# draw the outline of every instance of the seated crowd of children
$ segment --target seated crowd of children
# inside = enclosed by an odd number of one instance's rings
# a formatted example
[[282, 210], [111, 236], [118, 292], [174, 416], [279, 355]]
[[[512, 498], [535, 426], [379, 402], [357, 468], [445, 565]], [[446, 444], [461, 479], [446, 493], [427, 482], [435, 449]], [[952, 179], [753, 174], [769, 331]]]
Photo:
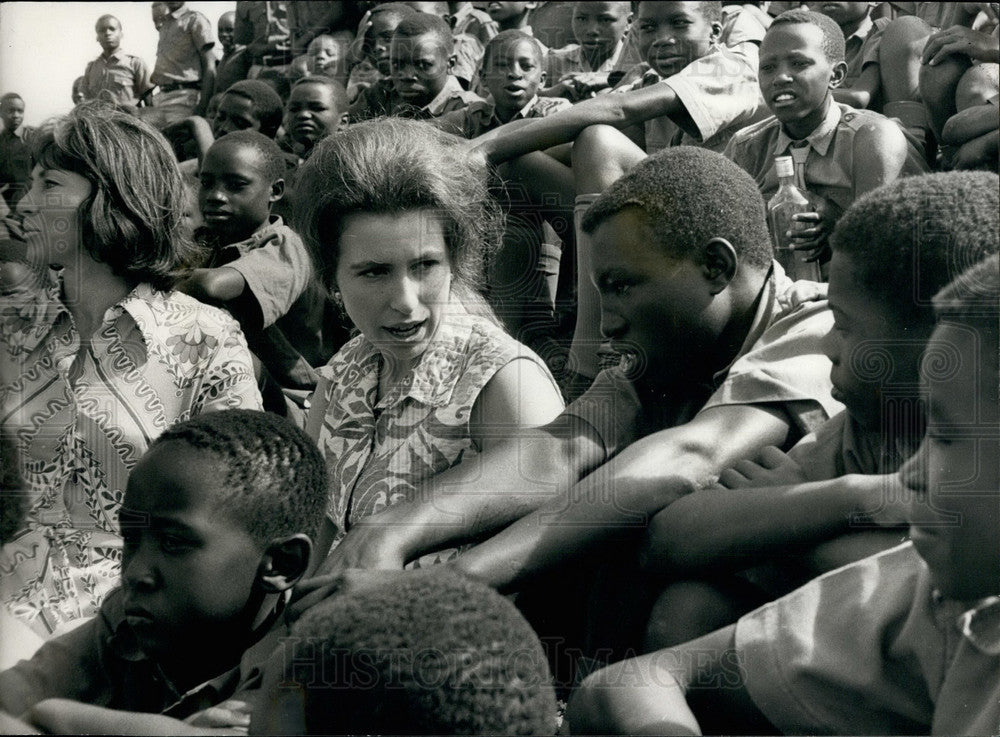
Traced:
[[1000, 18], [996, 3], [444, 2], [236, 2], [215, 28], [183, 3], [151, 3], [159, 38], [154, 65], [122, 50], [123, 23], [108, 13], [95, 20], [100, 53], [74, 83], [68, 114], [32, 128], [16, 91], [0, 93], [0, 733], [233, 734], [723, 733], [1000, 734]]

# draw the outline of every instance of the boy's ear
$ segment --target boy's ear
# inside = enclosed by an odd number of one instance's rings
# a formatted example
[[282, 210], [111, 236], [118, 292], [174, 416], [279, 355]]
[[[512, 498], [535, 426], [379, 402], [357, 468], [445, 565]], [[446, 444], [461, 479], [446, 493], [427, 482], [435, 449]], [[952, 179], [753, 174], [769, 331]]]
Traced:
[[453, 54], [448, 57], [447, 65], [449, 73], [452, 73], [454, 67], [457, 62], [457, 54]]
[[257, 578], [262, 588], [268, 593], [279, 593], [292, 587], [305, 573], [308, 567], [312, 549], [312, 542], [308, 535], [299, 533], [274, 540], [267, 546], [258, 569]]
[[345, 111], [339, 116], [336, 128], [336, 132], [341, 132], [347, 129], [349, 125], [349, 113]]
[[712, 296], [720, 293], [733, 281], [738, 269], [739, 259], [734, 247], [727, 239], [717, 237], [712, 239], [705, 244], [703, 251], [702, 273], [706, 280], [710, 283]]
[[835, 64], [832, 70], [831, 77], [829, 85], [829, 89], [836, 89], [843, 83], [846, 77], [848, 67], [846, 61], [840, 61]]
[[721, 37], [722, 29], [722, 24], [717, 21], [716, 22], [712, 22], [711, 26], [710, 41], [714, 43], [718, 43]]
[[285, 183], [284, 179], [277, 179], [272, 183], [269, 198], [269, 202], [272, 203], [276, 202], [283, 197], [285, 190]]

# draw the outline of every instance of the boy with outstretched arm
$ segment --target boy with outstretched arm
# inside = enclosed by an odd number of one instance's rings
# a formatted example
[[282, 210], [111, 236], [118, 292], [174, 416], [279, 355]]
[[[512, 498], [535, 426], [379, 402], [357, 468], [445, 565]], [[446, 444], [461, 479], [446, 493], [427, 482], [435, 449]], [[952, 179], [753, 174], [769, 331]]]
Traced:
[[996, 254], [960, 275], [933, 299], [939, 322], [928, 343], [922, 381], [927, 395], [928, 427], [921, 448], [899, 472], [906, 493], [910, 542], [827, 574], [740, 619], [736, 624], [680, 646], [619, 663], [590, 676], [570, 702], [567, 717], [574, 732], [683, 734], [718, 733], [943, 734], [994, 734], [1000, 719], [1000, 536], [1000, 480], [998, 423], [1000, 419], [1000, 266]]
[[[247, 726], [254, 694], [260, 683], [259, 667], [288, 633], [282, 612], [290, 589], [308, 568], [313, 537], [323, 516], [327, 497], [325, 465], [316, 447], [302, 431], [273, 414], [243, 410], [228, 410], [200, 416], [167, 429], [152, 445], [129, 476], [120, 520], [124, 540], [122, 586], [107, 596], [98, 614], [80, 627], [44, 645], [35, 656], [0, 674], [0, 709], [44, 730], [57, 733], [119, 732], [175, 734], [195, 726]], [[191, 718], [191, 725], [176, 721]]]
[[769, 447], [756, 459], [745, 459], [721, 474], [719, 485], [692, 493], [669, 506], [652, 519], [641, 554], [647, 569], [680, 579], [659, 596], [647, 633], [645, 650], [675, 645], [729, 624], [750, 608], [820, 574], [900, 542], [903, 517], [892, 475], [912, 454], [924, 435], [924, 414], [918, 388], [921, 356], [935, 323], [930, 298], [949, 282], [953, 264], [971, 264], [999, 250], [1000, 208], [996, 175], [955, 173], [902, 179], [868, 194], [851, 207], [834, 230], [828, 298], [835, 321], [822, 346], [832, 362], [834, 393], [847, 408], [786, 453]]
[[239, 321], [253, 351], [280, 387], [302, 394], [314, 388], [316, 377], [312, 367], [328, 360], [322, 340], [323, 300], [314, 276], [311, 259], [300, 238], [277, 216], [271, 215], [272, 205], [284, 195], [285, 161], [276, 143], [255, 130], [230, 132], [214, 143], [206, 155], [200, 171], [199, 203], [204, 225], [197, 235], [212, 249], [207, 266], [196, 269], [177, 288], [199, 299], [226, 307]]

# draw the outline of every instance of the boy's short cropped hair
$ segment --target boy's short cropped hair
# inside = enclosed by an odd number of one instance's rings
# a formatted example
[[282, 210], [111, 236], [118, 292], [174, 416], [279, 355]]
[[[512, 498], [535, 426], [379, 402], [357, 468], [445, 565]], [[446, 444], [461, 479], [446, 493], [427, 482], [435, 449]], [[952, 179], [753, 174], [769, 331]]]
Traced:
[[530, 42], [534, 48], [540, 62], [544, 64], [545, 58], [545, 54], [538, 40], [532, 36], [522, 31], [515, 29], [509, 29], [500, 32], [489, 41], [485, 47], [481, 61], [481, 67], [486, 68], [493, 52], [499, 48], [505, 50], [515, 43], [522, 40]]
[[[856, 201], [839, 220], [831, 236], [831, 246], [835, 251], [850, 255], [859, 280], [871, 297], [886, 305], [902, 325], [933, 324], [932, 301], [934, 294], [965, 269], [1000, 250], [1000, 177], [986, 172], [950, 172], [903, 178], [872, 191]], [[911, 289], [900, 289], [901, 285], [912, 285]]]
[[[1000, 256], [994, 254], [963, 272], [937, 294], [932, 301], [937, 319], [974, 325], [977, 329], [981, 343], [993, 348], [992, 363], [995, 368], [1000, 365]], [[1000, 375], [994, 378], [1000, 383]]]
[[772, 20], [769, 30], [783, 25], [800, 24], [809, 24], [817, 26], [822, 33], [823, 39], [822, 48], [827, 59], [834, 63], [844, 61], [845, 57], [845, 40], [843, 32], [834, 20], [828, 16], [818, 12], [802, 9], [794, 9], [783, 12]]
[[[708, 23], [722, 22], [722, 11], [723, 3], [716, 0], [702, 0], [693, 4], [697, 6], [698, 11]], [[642, 2], [638, 0], [634, 0], [629, 4], [633, 15], [637, 15]]]
[[212, 453], [221, 461], [225, 478], [220, 485], [224, 490], [215, 503], [219, 509], [239, 520], [253, 539], [264, 547], [275, 539], [303, 532], [315, 540], [328, 503], [327, 480], [325, 462], [316, 445], [303, 431], [284, 418], [261, 411], [234, 409], [203, 414], [172, 426], [157, 438], [150, 447], [173, 441], [183, 442], [194, 448]]
[[349, 104], [349, 97], [343, 84], [336, 80], [324, 75], [311, 75], [296, 81], [292, 86], [292, 90], [300, 86], [312, 84], [322, 86], [329, 90], [334, 107], [338, 114], [343, 114], [348, 110]]
[[685, 258], [714, 238], [724, 238], [734, 247], [742, 263], [765, 270], [772, 263], [772, 248], [767, 226], [763, 199], [753, 178], [734, 162], [717, 153], [697, 147], [682, 146], [664, 149], [647, 158], [605, 190], [583, 216], [582, 228], [592, 234], [602, 222], [630, 207], [642, 209], [657, 239], [657, 245], [667, 256]]
[[304, 690], [306, 733], [485, 734], [554, 734], [556, 703], [547, 660], [537, 636], [513, 604], [490, 587], [439, 566], [380, 583], [367, 584], [335, 594], [309, 610], [292, 628], [294, 655], [286, 669], [286, 679]]
[[451, 57], [454, 43], [451, 29], [447, 22], [440, 16], [421, 12], [417, 12], [402, 19], [394, 32], [393, 37], [412, 39], [427, 34], [432, 34], [438, 38], [444, 51], [445, 58]]
[[234, 94], [250, 100], [253, 105], [256, 116], [259, 122], [259, 129], [262, 134], [271, 138], [275, 137], [282, 122], [284, 112], [281, 98], [277, 92], [271, 85], [256, 79], [237, 81], [228, 87], [222, 94]]
[[0, 106], [7, 102], [11, 100], [20, 100], [23, 104], [23, 100], [22, 96], [15, 92], [9, 92], [0, 96]]
[[114, 273], [132, 283], [147, 283], [157, 289], [170, 289], [186, 267], [198, 259], [198, 250], [185, 230], [183, 219], [186, 193], [173, 150], [162, 134], [147, 123], [107, 102], [93, 100], [82, 102], [58, 121], [35, 143], [35, 160], [41, 167], [75, 172], [90, 181], [92, 190], [78, 209], [82, 233], [82, 248], [99, 262], [108, 264]]
[[271, 182], [284, 178], [286, 168], [283, 153], [274, 139], [254, 130], [239, 130], [231, 132], [220, 137], [212, 146], [231, 145], [252, 148], [260, 154], [264, 163], [263, 175]]

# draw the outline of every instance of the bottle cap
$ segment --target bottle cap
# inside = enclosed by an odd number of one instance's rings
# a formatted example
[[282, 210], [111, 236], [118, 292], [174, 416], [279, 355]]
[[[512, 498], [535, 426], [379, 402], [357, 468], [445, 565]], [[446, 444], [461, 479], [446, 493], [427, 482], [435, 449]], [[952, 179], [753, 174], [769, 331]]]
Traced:
[[779, 178], [784, 177], [790, 177], [794, 175], [794, 166], [792, 157], [788, 156], [780, 156], [775, 158], [775, 165], [776, 173]]

